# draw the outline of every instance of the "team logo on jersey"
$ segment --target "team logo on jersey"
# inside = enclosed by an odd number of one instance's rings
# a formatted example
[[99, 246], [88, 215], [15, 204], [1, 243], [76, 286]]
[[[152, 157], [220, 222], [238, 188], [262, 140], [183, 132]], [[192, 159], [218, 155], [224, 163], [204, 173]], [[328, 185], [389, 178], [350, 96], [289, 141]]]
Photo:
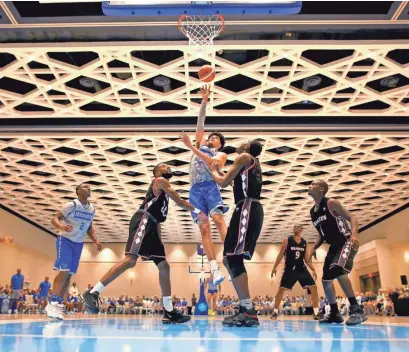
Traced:
[[74, 219], [76, 219], [88, 221], [92, 221], [94, 214], [86, 212], [78, 211], [78, 210], [74, 212]]
[[305, 251], [305, 248], [301, 247], [291, 247], [291, 250], [296, 251]]
[[315, 226], [319, 225], [322, 221], [328, 220], [327, 219], [326, 215], [322, 215], [324, 216], [320, 216], [317, 220], [313, 222], [313, 225]]

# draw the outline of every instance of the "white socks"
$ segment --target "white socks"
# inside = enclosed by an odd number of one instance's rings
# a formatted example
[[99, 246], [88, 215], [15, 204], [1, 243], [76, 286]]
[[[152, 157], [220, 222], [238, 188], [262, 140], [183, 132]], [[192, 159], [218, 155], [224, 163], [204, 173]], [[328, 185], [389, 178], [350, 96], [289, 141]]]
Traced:
[[102, 291], [105, 287], [101, 282], [98, 282], [92, 289], [90, 292], [90, 293], [94, 293], [95, 292], [101, 293]]
[[314, 308], [316, 307], [313, 308], [314, 314], [314, 315], [318, 315], [319, 311], [319, 308]]
[[163, 301], [164, 309], [169, 312], [171, 312], [173, 309], [172, 299], [171, 296], [163, 296]]
[[210, 262], [209, 260], [209, 264], [210, 266], [211, 272], [213, 272], [219, 269], [218, 265], [216, 260], [211, 260]]
[[278, 309], [275, 309], [274, 307], [274, 313], [279, 314], [279, 313]]
[[248, 309], [254, 308], [253, 307], [253, 306], [252, 302], [250, 298], [242, 300], [240, 300], [240, 305], [245, 308]]

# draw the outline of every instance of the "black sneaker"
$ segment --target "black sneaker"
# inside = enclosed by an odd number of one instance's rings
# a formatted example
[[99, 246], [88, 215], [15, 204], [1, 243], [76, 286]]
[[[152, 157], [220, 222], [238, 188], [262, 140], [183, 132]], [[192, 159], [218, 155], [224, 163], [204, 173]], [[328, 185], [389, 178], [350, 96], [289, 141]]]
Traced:
[[90, 290], [85, 291], [82, 296], [83, 297], [84, 305], [87, 309], [90, 314], [98, 314], [99, 312], [99, 304], [100, 300], [98, 291], [91, 293]]
[[360, 324], [364, 322], [368, 319], [367, 315], [364, 313], [363, 309], [358, 306], [359, 305], [354, 305], [350, 307], [349, 314], [350, 318], [346, 321], [346, 325], [356, 325]]
[[164, 314], [162, 319], [162, 323], [165, 324], [176, 324], [185, 323], [192, 319], [191, 318], [190, 316], [184, 315], [174, 309], [170, 312], [168, 312], [165, 308], [164, 310]]
[[241, 313], [244, 313], [244, 308], [241, 306], [239, 306], [239, 310], [233, 315], [225, 317], [222, 323], [224, 325], [230, 326], [230, 322]]
[[335, 323], [340, 324], [344, 322], [344, 320], [340, 314], [339, 312], [334, 315], [333, 314], [327, 315], [326, 315], [321, 319], [319, 321], [320, 324], [328, 324]]
[[258, 315], [257, 317], [257, 312], [254, 308], [248, 309], [247, 309], [243, 307], [241, 312], [234, 317], [230, 320], [226, 322], [227, 321], [223, 321], [223, 325], [242, 327], [245, 326], [245, 327], [249, 327], [258, 326], [259, 324]]
[[317, 321], [322, 319], [322, 317], [320, 313], [316, 314], [313, 314], [313, 320]]
[[274, 312], [273, 313], [270, 318], [272, 320], [277, 320], [278, 318], [278, 313]]

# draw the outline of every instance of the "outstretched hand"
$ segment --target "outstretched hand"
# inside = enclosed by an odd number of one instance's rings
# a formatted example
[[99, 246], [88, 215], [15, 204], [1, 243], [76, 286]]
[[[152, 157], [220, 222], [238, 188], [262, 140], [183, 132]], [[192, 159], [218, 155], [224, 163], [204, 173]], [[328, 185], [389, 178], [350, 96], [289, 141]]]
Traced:
[[186, 133], [182, 132], [181, 132], [179, 136], [181, 141], [187, 148], [192, 149], [193, 147], [192, 143], [189, 137]]
[[203, 102], [207, 102], [209, 98], [211, 91], [210, 92], [210, 87], [209, 85], [205, 85], [200, 88], [200, 92], [202, 96], [202, 100]]

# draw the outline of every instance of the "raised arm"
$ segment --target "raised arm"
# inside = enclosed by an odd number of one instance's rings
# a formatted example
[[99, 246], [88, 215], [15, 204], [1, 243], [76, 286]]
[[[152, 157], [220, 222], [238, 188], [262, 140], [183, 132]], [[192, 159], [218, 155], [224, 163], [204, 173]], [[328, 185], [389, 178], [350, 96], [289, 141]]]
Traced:
[[356, 216], [352, 214], [342, 206], [342, 204], [337, 200], [333, 199], [329, 199], [328, 204], [329, 209], [335, 216], [339, 216], [345, 220], [349, 221], [351, 224], [351, 240], [353, 243], [356, 250], [359, 246], [359, 242], [357, 238], [359, 227], [358, 221]]
[[211, 166], [211, 173], [213, 178], [218, 185], [223, 188], [227, 187], [234, 179], [241, 170], [250, 166], [254, 162], [250, 154], [244, 153], [238, 156], [235, 160], [232, 166], [227, 173], [222, 176], [220, 172], [220, 167], [218, 163], [214, 162]]
[[208, 86], [202, 86], [201, 89], [202, 100], [199, 112], [198, 121], [197, 119], [196, 136], [196, 141], [195, 145], [197, 149], [198, 148], [204, 144], [205, 144], [204, 131], [204, 126], [206, 115], [206, 108], [208, 100], [210, 93], [210, 87]]
[[279, 253], [277, 257], [271, 273], [271, 278], [273, 278], [276, 273], [277, 268], [280, 263], [282, 260], [288, 244], [288, 240], [289, 239], [285, 238], [282, 243], [282, 245]]

